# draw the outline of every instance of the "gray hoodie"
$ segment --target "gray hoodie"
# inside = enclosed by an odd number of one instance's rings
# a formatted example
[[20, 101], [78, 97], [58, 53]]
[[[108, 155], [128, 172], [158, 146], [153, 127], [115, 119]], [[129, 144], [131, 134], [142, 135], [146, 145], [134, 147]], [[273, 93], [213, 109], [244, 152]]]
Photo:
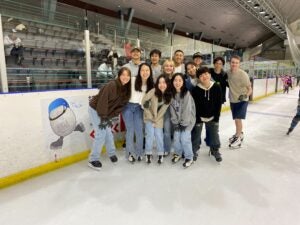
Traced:
[[187, 126], [186, 130], [187, 130], [191, 131], [195, 123], [196, 119], [196, 111], [194, 102], [193, 98], [189, 92], [187, 92], [183, 98], [180, 97], [180, 93], [176, 93], [175, 98], [172, 98], [170, 106], [171, 118], [171, 122], [175, 125], [180, 124], [178, 125]]

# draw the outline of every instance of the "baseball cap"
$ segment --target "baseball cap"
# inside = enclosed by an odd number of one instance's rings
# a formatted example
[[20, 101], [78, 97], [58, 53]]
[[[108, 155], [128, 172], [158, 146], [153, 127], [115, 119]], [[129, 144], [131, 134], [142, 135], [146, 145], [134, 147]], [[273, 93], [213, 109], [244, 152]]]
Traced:
[[140, 48], [136, 46], [137, 47], [133, 47], [131, 50], [132, 53], [133, 51], [138, 50], [140, 53], [141, 51], [141, 49]]
[[203, 57], [201, 53], [199, 52], [197, 52], [193, 54], [193, 59], [198, 58], [198, 57], [203, 59]]

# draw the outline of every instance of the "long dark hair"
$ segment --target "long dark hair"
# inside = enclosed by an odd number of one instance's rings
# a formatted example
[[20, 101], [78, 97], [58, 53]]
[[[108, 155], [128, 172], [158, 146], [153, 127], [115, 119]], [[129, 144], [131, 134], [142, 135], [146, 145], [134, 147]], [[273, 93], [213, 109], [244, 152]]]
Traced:
[[183, 86], [181, 88], [180, 93], [180, 97], [183, 98], [184, 98], [184, 97], [188, 90], [186, 87], [186, 83], [184, 75], [181, 73], [175, 73], [172, 78], [171, 83], [171, 89], [173, 97], [175, 97], [176, 93], [177, 93], [176, 88], [175, 88], [173, 83], [175, 79], [177, 76], [181, 77], [181, 78], [183, 81]]
[[[164, 100], [165, 103], [168, 104], [170, 103], [172, 97], [172, 93], [170, 89], [170, 84], [169, 80], [166, 76], [162, 74], [162, 75], [159, 76], [156, 81], [155, 86], [155, 95], [158, 99], [158, 101], [160, 101]], [[160, 89], [158, 87], [159, 81], [160, 79], [164, 79], [167, 86], [167, 87], [164, 93], [162, 93]]]
[[[122, 67], [118, 72], [118, 75], [116, 79], [117, 89], [117, 91], [122, 98], [127, 99], [129, 100], [131, 95], [131, 73], [130, 69], [126, 67]], [[128, 83], [124, 85], [123, 86], [120, 80], [120, 77], [124, 71], [126, 71], [130, 77], [130, 79]]]
[[138, 91], [142, 92], [142, 78], [140, 73], [142, 66], [147, 65], [145, 66], [149, 67], [150, 71], [150, 75], [147, 80], [147, 88], [146, 93], [152, 89], [153, 89], [154, 85], [153, 76], [153, 74], [151, 66], [150, 67], [147, 63], [143, 63], [139, 65], [138, 73], [136, 77], [135, 84], [135, 90]]

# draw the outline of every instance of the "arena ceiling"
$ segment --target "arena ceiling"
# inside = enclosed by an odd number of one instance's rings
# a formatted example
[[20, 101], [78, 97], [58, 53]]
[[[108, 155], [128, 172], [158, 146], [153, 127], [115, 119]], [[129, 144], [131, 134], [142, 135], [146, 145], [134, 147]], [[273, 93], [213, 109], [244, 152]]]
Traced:
[[[263, 24], [256, 18], [244, 9], [234, 0], [187, 0], [183, 1], [169, 0], [106, 0], [88, 0], [74, 1], [58, 0], [58, 2], [82, 2], [86, 3], [90, 6], [92, 5], [111, 10], [116, 12], [122, 9], [134, 8], [134, 18], [142, 19], [155, 24], [162, 25], [162, 24], [175, 22], [177, 31], [184, 33], [191, 33], [202, 32], [205, 39], [212, 40], [216, 40], [221, 39], [223, 45], [234, 44], [238, 47], [243, 48], [254, 46], [275, 35], [272, 31]], [[269, 0], [287, 22], [291, 23], [300, 18], [300, 0]], [[252, 0], [253, 4], [261, 2], [257, 0]]]

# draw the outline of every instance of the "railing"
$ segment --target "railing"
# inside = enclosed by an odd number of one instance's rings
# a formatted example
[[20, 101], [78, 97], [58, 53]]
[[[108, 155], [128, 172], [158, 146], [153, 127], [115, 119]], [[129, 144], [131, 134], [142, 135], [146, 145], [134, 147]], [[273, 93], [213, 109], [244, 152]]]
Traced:
[[[4, 16], [12, 17], [12, 18], [25, 20], [52, 25], [55, 25], [61, 27], [67, 28], [78, 29], [78, 24], [84, 19], [81, 17], [79, 17], [62, 13], [49, 11], [41, 7], [37, 7], [29, 4], [25, 4], [19, 1], [5, 0], [0, 0], [0, 13]], [[49, 18], [49, 15], [53, 16], [53, 20]]]

